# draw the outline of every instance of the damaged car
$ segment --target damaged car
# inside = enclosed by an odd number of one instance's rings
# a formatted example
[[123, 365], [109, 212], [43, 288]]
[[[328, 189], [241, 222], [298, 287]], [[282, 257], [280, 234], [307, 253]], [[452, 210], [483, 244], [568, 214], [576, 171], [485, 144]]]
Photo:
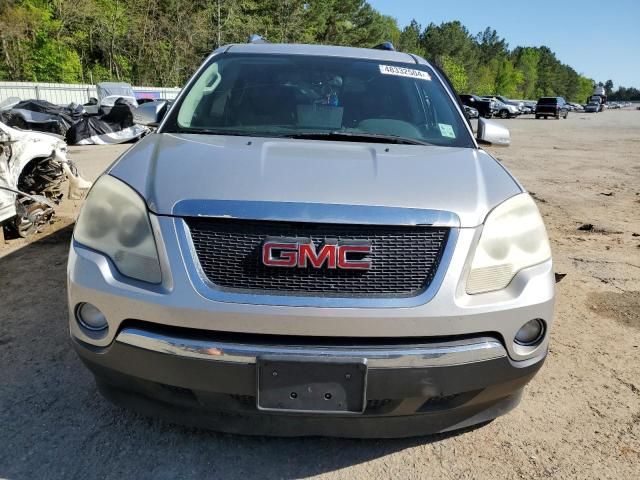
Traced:
[[38, 231], [51, 219], [56, 205], [60, 203], [64, 195], [63, 191], [65, 180], [68, 180], [68, 199], [80, 199], [92, 184], [81, 177], [75, 165], [67, 157], [67, 145], [60, 137], [44, 133], [19, 130], [0, 123], [0, 226], [22, 237], [26, 237]]
[[55, 134], [64, 136], [71, 126], [80, 120], [83, 116], [85, 112], [83, 107], [74, 103], [64, 106], [59, 106], [44, 100], [39, 100], [31, 99], [17, 102], [12, 102], [5, 106], [0, 106], [0, 120], [8, 126], [18, 128], [24, 130], [32, 130]]
[[126, 100], [119, 98], [106, 114], [85, 116], [71, 126], [66, 133], [65, 139], [68, 145], [93, 145], [116, 144], [133, 142], [138, 140], [151, 131], [148, 127], [134, 123], [134, 112], [136, 108], [131, 106]]
[[17, 129], [50, 133], [64, 137], [68, 145], [97, 145], [135, 142], [151, 131], [148, 127], [134, 123], [134, 115], [138, 105], [129, 84], [97, 84], [100, 100], [95, 99], [95, 104], [82, 106], [72, 103], [65, 106], [56, 105], [44, 100], [21, 100], [14, 97], [0, 103], [0, 122]]

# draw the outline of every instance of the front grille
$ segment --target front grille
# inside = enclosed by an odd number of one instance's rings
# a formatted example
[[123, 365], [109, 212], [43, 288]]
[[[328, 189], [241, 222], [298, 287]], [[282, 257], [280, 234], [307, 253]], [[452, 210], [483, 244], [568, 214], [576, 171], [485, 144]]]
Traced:
[[[431, 227], [328, 224], [221, 219], [187, 218], [186, 222], [190, 230], [195, 251], [202, 270], [210, 282], [223, 289], [236, 292], [288, 295], [315, 295], [343, 297], [409, 297], [418, 295], [429, 286], [437, 270], [447, 239], [449, 228]], [[368, 240], [371, 244], [371, 269], [363, 271], [320, 268], [286, 268], [268, 267], [262, 264], [261, 253], [262, 244], [267, 237], [311, 238], [315, 245], [321, 245], [326, 239], [349, 240]]]

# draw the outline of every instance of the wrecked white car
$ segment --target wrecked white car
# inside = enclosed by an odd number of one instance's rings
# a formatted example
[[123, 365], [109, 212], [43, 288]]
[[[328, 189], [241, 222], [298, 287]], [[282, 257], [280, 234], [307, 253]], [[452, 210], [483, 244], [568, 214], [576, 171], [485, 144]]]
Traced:
[[49, 221], [54, 212], [54, 208], [63, 198], [63, 184], [68, 178], [69, 182], [68, 198], [80, 199], [92, 184], [80, 176], [75, 166], [67, 157], [67, 145], [60, 137], [50, 134], [14, 129], [0, 122], [0, 228], [4, 227], [20, 236], [25, 237], [36, 232]]

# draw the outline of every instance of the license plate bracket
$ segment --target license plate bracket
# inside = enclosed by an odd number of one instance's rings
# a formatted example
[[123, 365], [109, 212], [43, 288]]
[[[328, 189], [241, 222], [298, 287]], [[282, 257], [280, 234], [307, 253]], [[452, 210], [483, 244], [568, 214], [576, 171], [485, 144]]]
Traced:
[[298, 358], [260, 357], [257, 361], [257, 408], [261, 410], [287, 412], [341, 414], [360, 414], [364, 411], [366, 403], [366, 391], [367, 367], [365, 359], [349, 359], [343, 360]]

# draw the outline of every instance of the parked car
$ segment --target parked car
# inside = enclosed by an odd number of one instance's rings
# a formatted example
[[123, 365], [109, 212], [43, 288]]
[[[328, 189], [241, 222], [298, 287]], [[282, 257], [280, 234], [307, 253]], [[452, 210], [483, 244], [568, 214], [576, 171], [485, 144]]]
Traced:
[[122, 104], [123, 100], [133, 108], [138, 107], [138, 102], [130, 84], [123, 82], [104, 82], [96, 84], [96, 89], [98, 94], [98, 98], [92, 98], [84, 107], [86, 112], [91, 115], [96, 115], [100, 113], [105, 114], [109, 113], [119, 99]]
[[557, 119], [564, 118], [565, 120], [568, 116], [569, 110], [566, 102], [563, 97], [541, 97], [537, 103], [535, 114], [536, 119], [543, 117], [546, 119], [549, 117], [553, 117]]
[[597, 113], [601, 111], [602, 110], [600, 102], [596, 100], [592, 100], [594, 101], [590, 101], [584, 108], [584, 111], [588, 113]]
[[479, 118], [479, 113], [477, 109], [466, 105], [463, 105], [466, 115], [471, 119]]
[[521, 114], [525, 115], [526, 114], [533, 114], [535, 111], [535, 106], [532, 106], [528, 104], [525, 104], [521, 110]]
[[490, 100], [484, 99], [475, 95], [467, 94], [460, 94], [459, 97], [464, 106], [465, 105], [476, 109], [482, 117], [487, 118], [491, 118], [495, 112], [495, 102]]
[[499, 117], [504, 119], [517, 117], [521, 113], [518, 107], [514, 105], [504, 103], [496, 97], [481, 97], [494, 102], [494, 107], [495, 115]]
[[[594, 94], [587, 99], [587, 104], [598, 104], [599, 106], [599, 112], [605, 111], [603, 110], [607, 108], [607, 97], [604, 95], [598, 94]], [[596, 92], [600, 91], [598, 87], [597, 86], [596, 91]]]
[[517, 100], [509, 99], [501, 95], [493, 95], [493, 97], [505, 104], [507, 105], [511, 105], [515, 106], [521, 113], [523, 110], [525, 105], [524, 101], [520, 100]]
[[97, 380], [100, 391], [117, 404], [178, 421], [224, 431], [256, 434], [373, 437], [404, 437], [461, 428], [502, 415], [518, 404], [524, 387], [541, 367], [547, 354], [554, 301], [554, 272], [547, 234], [536, 204], [507, 170], [478, 144], [509, 145], [509, 130], [491, 120], [479, 119], [476, 139], [449, 83], [423, 58], [389, 50], [265, 43], [225, 45], [206, 59], [167, 112], [149, 109], [147, 123], [161, 125], [108, 168], [91, 190], [75, 225], [67, 270], [69, 325], [73, 346]]
[[536, 102], [534, 101], [525, 100], [524, 102], [523, 100], [524, 106], [522, 113], [525, 114], [535, 114]]

